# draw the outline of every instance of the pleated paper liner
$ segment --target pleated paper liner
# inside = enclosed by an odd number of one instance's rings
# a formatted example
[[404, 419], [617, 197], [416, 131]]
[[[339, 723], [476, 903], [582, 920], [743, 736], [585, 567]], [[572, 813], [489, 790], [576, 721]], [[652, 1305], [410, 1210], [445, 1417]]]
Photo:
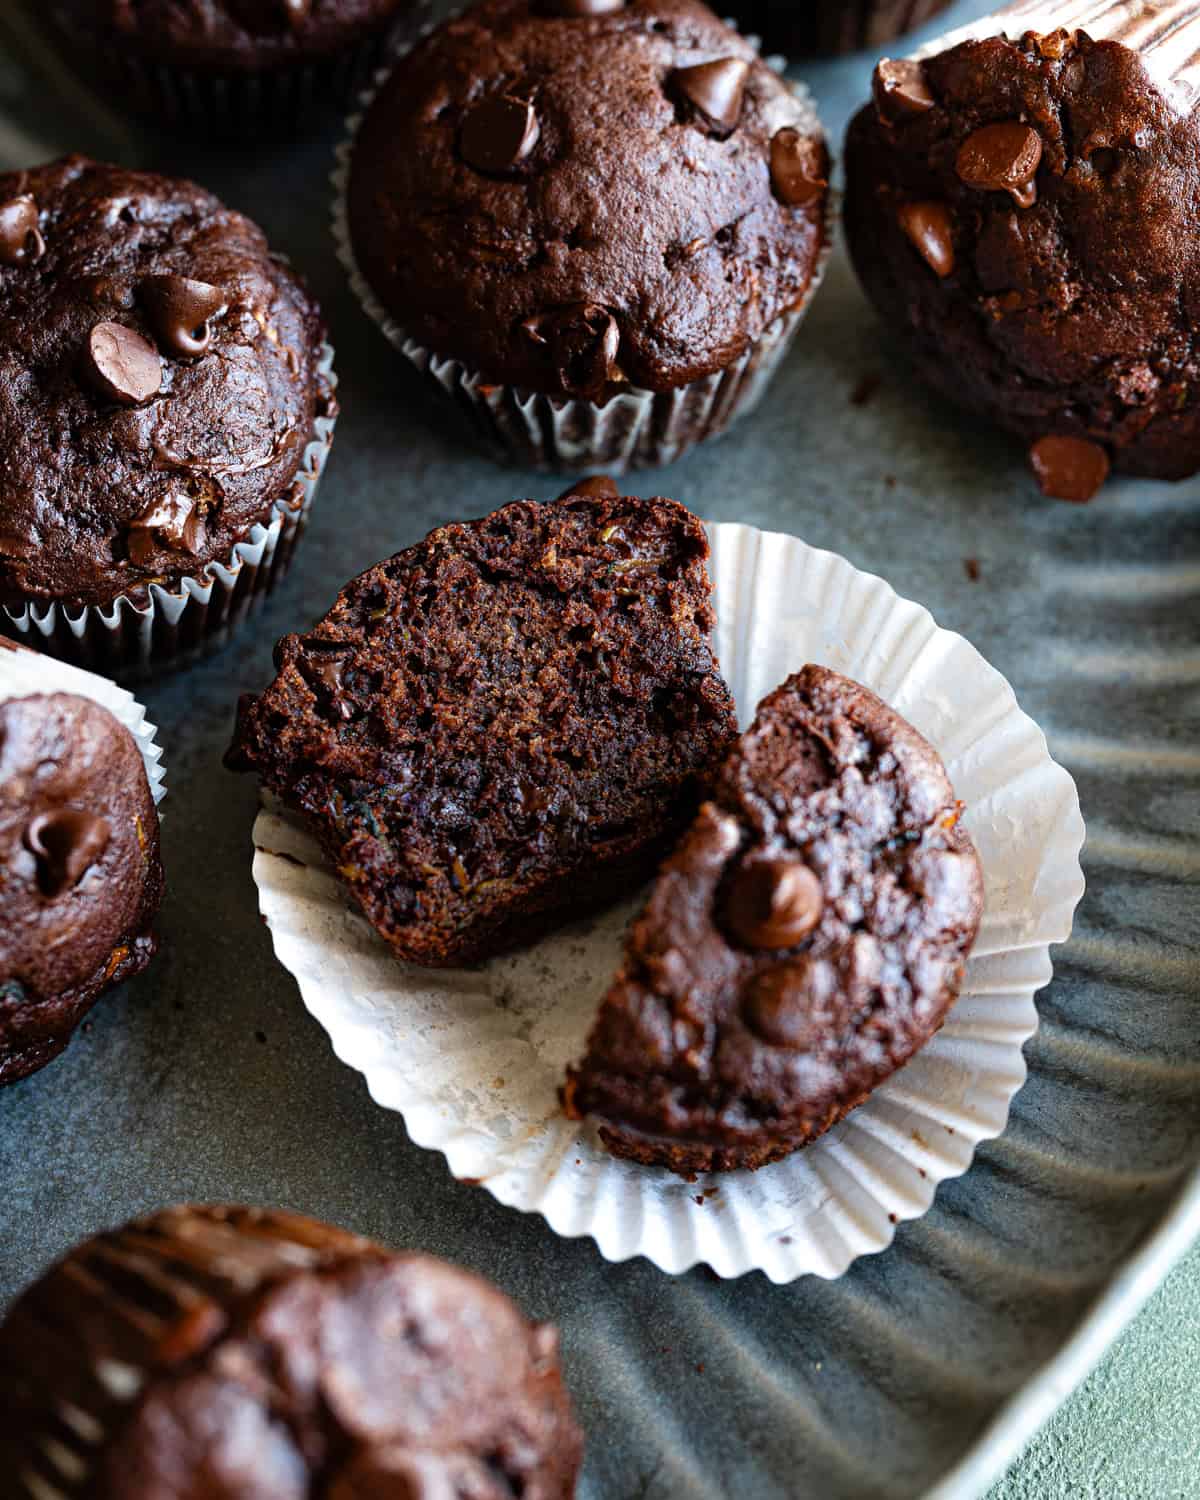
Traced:
[[[86, 606], [74, 611], [60, 604], [5, 606], [0, 614], [0, 633], [60, 659], [132, 682], [184, 665], [219, 648], [285, 575], [303, 533], [330, 452], [336, 420], [336, 405], [332, 415], [319, 415], [288, 495], [275, 502], [268, 522], [254, 525], [223, 560], [206, 563], [197, 574], [169, 587], [151, 583], [140, 599], [122, 594], [107, 606]], [[331, 394], [337, 387], [332, 348], [325, 344], [318, 369]]]
[[[597, 467], [614, 474], [668, 464], [696, 444], [723, 433], [735, 419], [753, 410], [770, 384], [823, 280], [836, 229], [837, 197], [831, 189], [827, 196], [823, 246], [802, 303], [778, 316], [735, 362], [720, 370], [672, 391], [655, 392], [631, 386], [601, 403], [550, 396], [512, 386], [493, 384], [459, 359], [441, 357], [410, 336], [381, 303], [357, 265], [347, 219], [347, 189], [351, 158], [360, 122], [390, 71], [383, 68], [361, 98], [359, 111], [347, 120], [345, 141], [337, 148], [333, 185], [332, 226], [337, 251], [358, 301], [390, 342], [440, 392], [462, 409], [491, 456], [526, 467], [570, 473]], [[804, 85], [787, 81], [804, 109], [806, 130], [822, 133], [815, 105]], [[771, 57], [769, 65], [781, 72], [784, 60]], [[427, 24], [410, 46], [434, 29]]]
[[146, 718], [143, 707], [128, 690], [107, 679], [0, 639], [0, 702], [31, 696], [66, 693], [91, 699], [110, 711], [132, 735], [142, 755], [154, 801], [160, 804], [166, 792], [161, 748], [156, 742], [156, 729]]
[[1038, 1026], [1034, 996], [1051, 978], [1050, 944], [1066, 941], [1083, 887], [1079, 858], [1084, 832], [1074, 781], [1050, 758], [1042, 731], [1018, 707], [1009, 684], [962, 638], [938, 627], [928, 612], [841, 558], [785, 536], [724, 523], [710, 527], [719, 657], [745, 725], [760, 698], [806, 661], [822, 662], [866, 684], [917, 726], [944, 757], [984, 865], [987, 909], [962, 996], [936, 1037], [862, 1106], [811, 1147], [758, 1171], [717, 1174], [689, 1183], [667, 1171], [615, 1160], [600, 1147], [593, 1127], [565, 1119], [557, 1097], [565, 1066], [580, 1055], [597, 1006], [618, 965], [624, 929], [637, 901], [474, 970], [434, 972], [400, 964], [346, 900], [312, 839], [279, 811], [263, 810], [255, 826], [254, 876], [277, 953], [344, 1062], [362, 1072], [377, 1103], [402, 1114], [413, 1141], [444, 1153], [455, 1176], [482, 1185], [503, 1203], [542, 1214], [562, 1236], [591, 1235], [611, 1261], [642, 1254], [672, 1274], [703, 1261], [724, 1277], [758, 1268], [779, 1283], [809, 1273], [836, 1278], [860, 1255], [885, 1249], [900, 1222], [926, 1212], [939, 1182], [967, 1170], [978, 1142], [1000, 1134], [1026, 1071], [1021, 1048]]

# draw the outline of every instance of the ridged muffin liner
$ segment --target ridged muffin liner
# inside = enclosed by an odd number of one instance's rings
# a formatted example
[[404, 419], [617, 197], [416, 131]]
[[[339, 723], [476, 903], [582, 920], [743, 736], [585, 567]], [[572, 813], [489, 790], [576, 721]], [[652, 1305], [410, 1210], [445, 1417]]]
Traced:
[[938, 1035], [861, 1106], [810, 1147], [762, 1169], [684, 1178], [613, 1158], [602, 1149], [594, 1125], [566, 1119], [557, 1096], [567, 1064], [580, 1057], [598, 1006], [619, 965], [624, 929], [644, 898], [472, 970], [431, 971], [400, 964], [348, 901], [312, 838], [282, 811], [265, 807], [255, 824], [253, 873], [276, 952], [343, 1061], [363, 1073], [376, 1102], [403, 1115], [412, 1140], [444, 1154], [455, 1177], [484, 1187], [504, 1204], [539, 1213], [563, 1236], [591, 1235], [610, 1261], [643, 1255], [671, 1274], [704, 1262], [725, 1278], [757, 1268], [778, 1283], [809, 1273], [836, 1278], [859, 1256], [886, 1249], [898, 1223], [926, 1212], [939, 1182], [967, 1171], [978, 1143], [1001, 1133], [1026, 1070], [1021, 1048], [1038, 1027], [1034, 995], [1051, 980], [1050, 944], [1065, 942], [1084, 886], [1079, 857], [1085, 833], [1073, 780], [1050, 757], [1042, 731], [1018, 706], [1009, 684], [964, 638], [938, 627], [926, 609], [897, 595], [887, 583], [795, 538], [736, 524], [709, 525], [718, 627], [714, 644], [744, 727], [764, 695], [806, 662], [823, 663], [869, 686], [927, 736], [946, 764], [983, 862], [987, 906], [962, 993]]
[[[197, 573], [169, 586], [151, 583], [140, 600], [124, 593], [105, 605], [87, 605], [74, 611], [58, 603], [3, 606], [0, 632], [60, 659], [133, 681], [184, 665], [220, 647], [284, 577], [307, 524], [308, 516], [331, 448], [337, 412], [330, 416], [317, 415], [296, 476], [285, 496], [272, 503], [269, 521], [254, 524], [223, 560], [206, 562]], [[337, 389], [332, 348], [325, 344], [317, 369], [332, 391]]]
[[0, 639], [0, 703], [16, 698], [66, 693], [91, 699], [105, 708], [131, 733], [141, 753], [155, 804], [161, 803], [166, 791], [161, 747], [156, 743], [157, 729], [147, 719], [143, 707], [128, 690], [105, 678]]
[[[673, 390], [656, 392], [631, 386], [602, 402], [562, 398], [490, 381], [459, 359], [439, 356], [409, 334], [383, 305], [357, 264], [348, 221], [348, 181], [355, 140], [361, 121], [391, 71], [385, 67], [361, 97], [359, 110], [347, 119], [345, 138], [336, 151], [332, 224], [337, 253], [359, 302], [388, 340], [440, 392], [464, 411], [492, 457], [526, 467], [569, 474], [596, 467], [617, 475], [632, 469], [667, 465], [699, 442], [719, 435], [758, 404], [786, 353], [823, 280], [836, 229], [838, 199], [832, 187], [826, 194], [823, 243], [802, 303], [778, 316], [734, 362], [711, 374]], [[806, 112], [806, 128], [823, 134], [813, 99], [803, 85], [785, 80]], [[780, 73], [785, 65], [782, 58], [767, 58], [768, 64]], [[428, 23], [413, 40], [411, 47], [435, 28]]]
[[[69, 14], [51, 9], [52, 33], [65, 57], [93, 88], [114, 99], [123, 110], [180, 135], [232, 141], [253, 130], [278, 139], [311, 135], [313, 121], [353, 106], [355, 100], [393, 53], [414, 22], [412, 13], [326, 58], [305, 59], [254, 70], [178, 64], [136, 56], [128, 44], [95, 42], [81, 58]], [[428, 5], [422, 2], [417, 13], [423, 15]]]

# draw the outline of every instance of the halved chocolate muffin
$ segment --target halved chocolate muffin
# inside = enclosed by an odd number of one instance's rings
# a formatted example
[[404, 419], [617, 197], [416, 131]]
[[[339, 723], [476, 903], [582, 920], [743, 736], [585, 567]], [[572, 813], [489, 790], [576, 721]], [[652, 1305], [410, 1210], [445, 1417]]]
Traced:
[[0, 1085], [14, 1082], [51, 1062], [67, 1045], [76, 1026], [105, 991], [146, 968], [156, 949], [152, 928], [163, 890], [158, 818], [141, 751], [132, 735], [106, 708], [86, 697], [57, 693], [0, 701]]
[[614, 1154], [687, 1172], [758, 1167], [812, 1141], [863, 1100], [933, 1035], [956, 998], [982, 913], [981, 867], [941, 760], [915, 729], [867, 689], [825, 668], [809, 665], [770, 695], [718, 774], [714, 793], [659, 876], [646, 908], [629, 933], [623, 967], [603, 1003], [582, 1063], [568, 1074], [568, 1112], [596, 1117], [602, 1140]]
[[394, 1252], [351, 1233], [293, 1213], [240, 1207], [182, 1206], [162, 1211], [81, 1243], [20, 1297], [0, 1328], [0, 1472], [12, 1500], [408, 1500], [438, 1496], [491, 1500], [570, 1500], [583, 1446], [561, 1378], [554, 1328], [530, 1325], [509, 1299], [483, 1279], [424, 1254]]
[[276, 681], [260, 696], [243, 698], [228, 765], [257, 773], [315, 831], [339, 877], [398, 956], [427, 965], [461, 965], [530, 938], [555, 921], [614, 899], [646, 877], [681, 832], [736, 732], [732, 701], [712, 655], [708, 542], [700, 521], [672, 500], [573, 495], [553, 503], [516, 502], [478, 521], [448, 525], [351, 582], [316, 628], [278, 643]]

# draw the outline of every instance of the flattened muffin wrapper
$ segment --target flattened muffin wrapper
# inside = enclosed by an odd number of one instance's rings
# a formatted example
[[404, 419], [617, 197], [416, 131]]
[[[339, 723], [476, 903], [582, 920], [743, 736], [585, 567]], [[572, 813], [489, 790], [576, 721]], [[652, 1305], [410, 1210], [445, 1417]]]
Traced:
[[961, 994], [938, 1034], [852, 1113], [807, 1148], [756, 1171], [715, 1172], [689, 1183], [668, 1170], [616, 1159], [603, 1150], [594, 1121], [568, 1120], [558, 1101], [566, 1065], [580, 1058], [598, 1006], [620, 963], [625, 928], [646, 897], [558, 931], [530, 948], [464, 971], [429, 971], [399, 963], [349, 901], [314, 839], [283, 812], [268, 805], [255, 824], [253, 873], [277, 954], [343, 1061], [362, 1072], [378, 1105], [402, 1113], [412, 1140], [444, 1154], [455, 1177], [482, 1186], [504, 1204], [541, 1214], [561, 1236], [591, 1235], [611, 1261], [643, 1255], [671, 1274], [704, 1262], [726, 1278], [757, 1268], [778, 1283], [806, 1274], [839, 1277], [858, 1256], [887, 1248], [898, 1224], [929, 1209], [938, 1183], [967, 1171], [978, 1143], [1000, 1134], [1026, 1071], [1021, 1048], [1038, 1027], [1034, 996], [1051, 978], [1050, 944], [1066, 941], [1084, 884], [1079, 859], [1084, 833], [1074, 781], [1050, 756], [1042, 730], [1019, 709], [1009, 684], [965, 639], [938, 627], [926, 610], [836, 555], [741, 524], [709, 525], [717, 618], [716, 653], [745, 727], [762, 697], [808, 661], [828, 666], [868, 686], [927, 737], [944, 761], [984, 868], [986, 910]]
[[[92, 87], [120, 100], [123, 111], [150, 119], [171, 132], [230, 142], [254, 130], [277, 137], [311, 136], [313, 120], [349, 107], [415, 25], [413, 15], [403, 16], [382, 33], [366, 37], [330, 57], [289, 62], [258, 70], [190, 66], [138, 57], [127, 43], [94, 44], [87, 58], [80, 58], [76, 24], [56, 7], [51, 11], [52, 33], [66, 58]], [[423, 16], [428, 0], [420, 0], [415, 13]]]
[[108, 679], [9, 642], [0, 636], [0, 703], [17, 698], [65, 693], [91, 699], [105, 708], [131, 733], [140, 750], [155, 803], [159, 804], [167, 793], [161, 747], [156, 743], [157, 729], [147, 720], [144, 708], [129, 691]]
[[[123, 593], [107, 605], [90, 605], [74, 611], [57, 603], [4, 606], [0, 631], [49, 655], [134, 682], [191, 662], [220, 647], [284, 577], [302, 536], [331, 447], [337, 414], [317, 417], [296, 476], [286, 495], [273, 503], [268, 522], [255, 524], [223, 560], [205, 563], [198, 573], [169, 586], [151, 583], [140, 600]], [[337, 388], [333, 348], [324, 344], [318, 369], [331, 391]]]
[[[821, 284], [833, 245], [839, 198], [831, 187], [826, 194], [823, 244], [802, 301], [773, 320], [739, 358], [722, 369], [676, 389], [656, 392], [631, 386], [600, 403], [583, 399], [569, 399], [491, 382], [461, 360], [439, 356], [410, 335], [382, 304], [358, 266], [349, 229], [347, 195], [350, 162], [360, 122], [391, 69], [383, 68], [361, 97], [359, 110], [347, 120], [345, 138], [336, 151], [332, 224], [338, 257], [347, 272], [353, 292], [372, 321], [415, 368], [468, 415], [485, 449], [497, 460], [546, 471], [572, 473], [595, 467], [612, 474], [666, 465], [698, 443], [723, 433], [737, 418], [752, 411], [769, 386]], [[815, 105], [804, 85], [786, 81], [808, 114], [807, 125], [814, 133], [822, 133]], [[784, 59], [768, 58], [769, 66], [782, 73]], [[434, 28], [426, 24], [412, 45]]]

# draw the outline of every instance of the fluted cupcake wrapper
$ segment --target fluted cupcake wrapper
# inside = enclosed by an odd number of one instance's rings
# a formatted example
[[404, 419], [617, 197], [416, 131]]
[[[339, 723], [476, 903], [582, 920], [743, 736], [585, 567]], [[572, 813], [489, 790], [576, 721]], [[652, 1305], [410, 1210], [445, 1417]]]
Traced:
[[[359, 110], [346, 121], [346, 137], [337, 149], [333, 183], [332, 227], [337, 251], [358, 301], [390, 342], [439, 391], [465, 412], [491, 456], [528, 468], [568, 473], [599, 467], [612, 474], [668, 464], [698, 443], [719, 435], [758, 404], [789, 347], [822, 282], [832, 247], [837, 217], [837, 194], [827, 192], [823, 245], [802, 303], [778, 316], [734, 362], [718, 371], [676, 389], [657, 392], [631, 386], [602, 402], [556, 397], [490, 381], [458, 359], [439, 356], [409, 334], [381, 303], [357, 264], [348, 223], [347, 188], [354, 143], [361, 120], [391, 69], [384, 68], [361, 97]], [[807, 112], [806, 127], [816, 133], [822, 131], [814, 102], [802, 84], [788, 84]], [[784, 60], [770, 57], [769, 64], [781, 73]], [[427, 24], [411, 45], [433, 28]]]
[[[285, 575], [302, 536], [332, 444], [337, 410], [331, 416], [318, 415], [296, 476], [286, 496], [274, 502], [268, 522], [255, 524], [223, 560], [208, 562], [196, 573], [169, 587], [152, 582], [141, 600], [124, 593], [106, 605], [90, 605], [74, 610], [57, 603], [2, 607], [0, 632], [49, 655], [132, 682], [186, 664], [221, 646]], [[337, 387], [332, 348], [325, 344], [317, 370], [332, 392]]]
[[131, 733], [142, 755], [154, 801], [160, 804], [166, 792], [161, 746], [156, 743], [157, 729], [147, 719], [143, 707], [128, 690], [107, 679], [60, 661], [47, 660], [44, 655], [9, 643], [0, 637], [0, 702], [30, 696], [66, 693], [91, 699], [105, 708]]
[[[113, 93], [122, 109], [176, 133], [232, 141], [254, 131], [281, 138], [309, 134], [313, 120], [348, 108], [393, 53], [414, 21], [410, 17], [327, 58], [301, 60], [257, 70], [189, 66], [175, 62], [158, 62], [135, 55], [127, 43], [97, 44], [82, 58], [67, 15], [51, 11], [52, 29], [67, 59], [93, 88]], [[416, 12], [422, 15], [428, 7], [423, 0]]]
[[839, 1277], [858, 1256], [887, 1248], [899, 1222], [925, 1213], [939, 1182], [967, 1171], [978, 1143], [1001, 1133], [1026, 1069], [1021, 1048], [1038, 1027], [1034, 994], [1051, 979], [1050, 944], [1066, 941], [1084, 884], [1079, 861], [1084, 829], [1074, 782], [1050, 757], [1042, 731], [1020, 709], [1007, 682], [965, 639], [937, 626], [928, 611], [834, 554], [741, 524], [708, 526], [717, 617], [716, 652], [744, 725], [763, 696], [808, 661], [829, 666], [871, 687], [927, 737], [946, 763], [983, 865], [987, 907], [961, 995], [937, 1036], [845, 1119], [811, 1146], [760, 1170], [716, 1173], [695, 1182], [607, 1155], [592, 1124], [566, 1119], [557, 1096], [568, 1063], [581, 1057], [598, 1005], [621, 960], [623, 934], [636, 902], [558, 931], [535, 946], [466, 971], [431, 971], [401, 964], [355, 910], [310, 835], [272, 807], [256, 820], [253, 872], [277, 956], [297, 980], [303, 1002], [327, 1030], [337, 1056], [363, 1073], [376, 1103], [403, 1114], [412, 1141], [443, 1153], [455, 1177], [484, 1187], [504, 1204], [539, 1213], [563, 1236], [591, 1235], [611, 1261], [642, 1254], [671, 1274], [704, 1262], [724, 1277], [758, 1269], [778, 1283], [806, 1274]]

